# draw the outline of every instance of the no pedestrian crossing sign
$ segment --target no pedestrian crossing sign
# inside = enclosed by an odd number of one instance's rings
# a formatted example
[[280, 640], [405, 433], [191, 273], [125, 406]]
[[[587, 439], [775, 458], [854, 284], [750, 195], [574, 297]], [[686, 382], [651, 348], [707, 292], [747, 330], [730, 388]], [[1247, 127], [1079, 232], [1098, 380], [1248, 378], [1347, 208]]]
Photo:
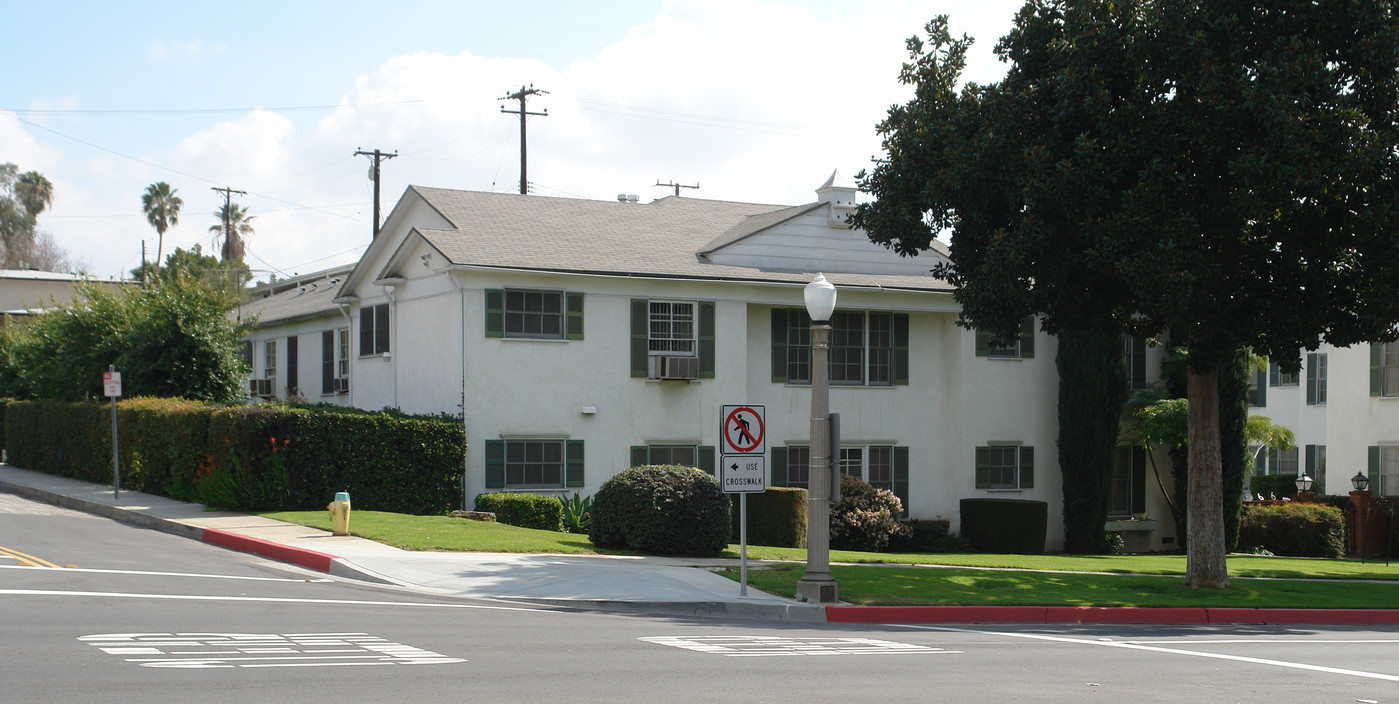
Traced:
[[764, 455], [766, 450], [766, 442], [764, 412], [764, 405], [724, 405], [721, 414], [721, 436], [723, 440], [721, 455]]

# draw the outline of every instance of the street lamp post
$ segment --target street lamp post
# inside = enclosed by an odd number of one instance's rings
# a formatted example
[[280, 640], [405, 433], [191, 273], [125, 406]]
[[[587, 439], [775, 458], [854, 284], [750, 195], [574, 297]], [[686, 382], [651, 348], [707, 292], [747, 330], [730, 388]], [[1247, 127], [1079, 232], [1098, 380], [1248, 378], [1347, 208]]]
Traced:
[[838, 585], [829, 571], [829, 524], [832, 475], [830, 451], [829, 373], [828, 360], [831, 329], [830, 320], [836, 304], [836, 288], [819, 273], [815, 280], [804, 288], [804, 297], [807, 311], [811, 319], [812, 356], [811, 371], [812, 403], [808, 474], [807, 546], [807, 570], [796, 586], [797, 597], [804, 601], [816, 603], [836, 603], [839, 597]]

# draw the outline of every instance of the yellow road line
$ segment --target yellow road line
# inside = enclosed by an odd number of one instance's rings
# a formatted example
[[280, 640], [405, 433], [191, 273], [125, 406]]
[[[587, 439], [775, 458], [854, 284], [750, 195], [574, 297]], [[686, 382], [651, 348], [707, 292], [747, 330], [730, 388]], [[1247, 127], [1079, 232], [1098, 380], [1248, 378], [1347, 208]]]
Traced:
[[60, 566], [33, 556], [11, 549], [0, 546], [0, 554], [8, 555], [17, 559], [22, 565], [60, 569]]

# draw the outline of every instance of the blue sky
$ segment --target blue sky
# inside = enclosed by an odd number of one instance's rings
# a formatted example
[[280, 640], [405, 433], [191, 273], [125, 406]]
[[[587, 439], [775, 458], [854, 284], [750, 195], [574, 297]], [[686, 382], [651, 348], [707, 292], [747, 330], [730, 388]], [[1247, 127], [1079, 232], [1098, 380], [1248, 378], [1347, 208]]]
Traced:
[[907, 100], [909, 91], [895, 81], [907, 39], [935, 14], [948, 13], [954, 31], [977, 37], [967, 77], [990, 82], [1004, 73], [989, 51], [1020, 5], [1012, 0], [942, 0], [931, 2], [538, 2], [406, 2], [102, 3], [98, 2], [8, 3], [7, 34], [0, 56], [8, 70], [0, 86], [0, 161], [43, 172], [55, 185], [55, 202], [39, 223], [91, 273], [109, 279], [139, 265], [142, 238], [153, 259], [156, 235], [140, 214], [140, 194], [150, 182], [168, 181], [186, 201], [180, 224], [165, 235], [165, 252], [199, 243], [208, 251], [219, 185], [249, 192], [237, 199], [257, 217], [248, 262], [261, 277], [306, 272], [355, 260], [368, 242], [372, 208], [366, 158], [352, 156], [357, 148], [399, 151], [383, 168], [383, 206], [386, 213], [408, 185], [508, 192], [518, 188], [518, 117], [500, 114], [500, 97], [526, 83], [551, 92], [529, 103], [551, 114], [529, 121], [529, 181], [540, 196], [610, 199], [625, 191], [648, 201], [669, 194], [657, 180], [701, 185], [684, 196], [783, 204], [807, 203], [834, 168], [853, 176], [880, 150], [874, 126], [891, 104]]

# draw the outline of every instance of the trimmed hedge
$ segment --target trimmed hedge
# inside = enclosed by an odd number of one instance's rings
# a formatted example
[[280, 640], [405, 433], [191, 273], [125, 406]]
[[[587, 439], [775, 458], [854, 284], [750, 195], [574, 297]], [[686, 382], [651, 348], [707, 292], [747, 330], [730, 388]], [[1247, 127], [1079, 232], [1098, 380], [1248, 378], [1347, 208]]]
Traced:
[[1277, 500], [1294, 498], [1296, 491], [1296, 477], [1287, 475], [1252, 475], [1249, 480], [1251, 490], [1256, 500], [1264, 500], [1275, 497]]
[[[466, 443], [461, 421], [405, 417], [400, 414], [324, 412], [285, 406], [232, 407], [178, 399], [138, 398], [117, 402], [123, 488], [242, 510], [322, 507], [339, 491], [350, 491], [356, 508], [414, 514], [442, 514], [459, 505]], [[110, 405], [98, 402], [11, 401], [4, 412], [4, 434], [10, 465], [97, 483], [111, 483]]]
[[969, 541], [950, 532], [949, 524], [945, 521], [913, 520], [906, 519], [902, 522], [907, 526], [907, 530], [892, 537], [888, 547], [889, 552], [912, 553], [962, 553], [973, 552]]
[[626, 548], [659, 555], [710, 556], [719, 554], [727, 547], [731, 526], [729, 500], [713, 475], [691, 467], [645, 465], [624, 470], [605, 481], [593, 498], [592, 519], [589, 537], [596, 546], [610, 548]]
[[978, 498], [960, 500], [961, 534], [977, 551], [992, 553], [1039, 554], [1044, 552], [1047, 527], [1047, 503], [1040, 501], [1005, 499], [987, 499]]
[[563, 514], [563, 506], [556, 497], [525, 493], [496, 492], [479, 494], [475, 500], [475, 510], [479, 512], [489, 512], [495, 514], [497, 522], [520, 527], [560, 532], [564, 531]]
[[[748, 544], [765, 546], [806, 548], [807, 514], [807, 489], [769, 486], [764, 492], [747, 494], [748, 514]], [[729, 494], [732, 527], [731, 542], [738, 543], [740, 538], [739, 494]]]
[[1282, 505], [1244, 504], [1242, 513], [1239, 548], [1246, 551], [1261, 547], [1276, 555], [1303, 557], [1337, 558], [1343, 556], [1345, 541], [1344, 515], [1340, 509], [1322, 504], [1290, 502]]

